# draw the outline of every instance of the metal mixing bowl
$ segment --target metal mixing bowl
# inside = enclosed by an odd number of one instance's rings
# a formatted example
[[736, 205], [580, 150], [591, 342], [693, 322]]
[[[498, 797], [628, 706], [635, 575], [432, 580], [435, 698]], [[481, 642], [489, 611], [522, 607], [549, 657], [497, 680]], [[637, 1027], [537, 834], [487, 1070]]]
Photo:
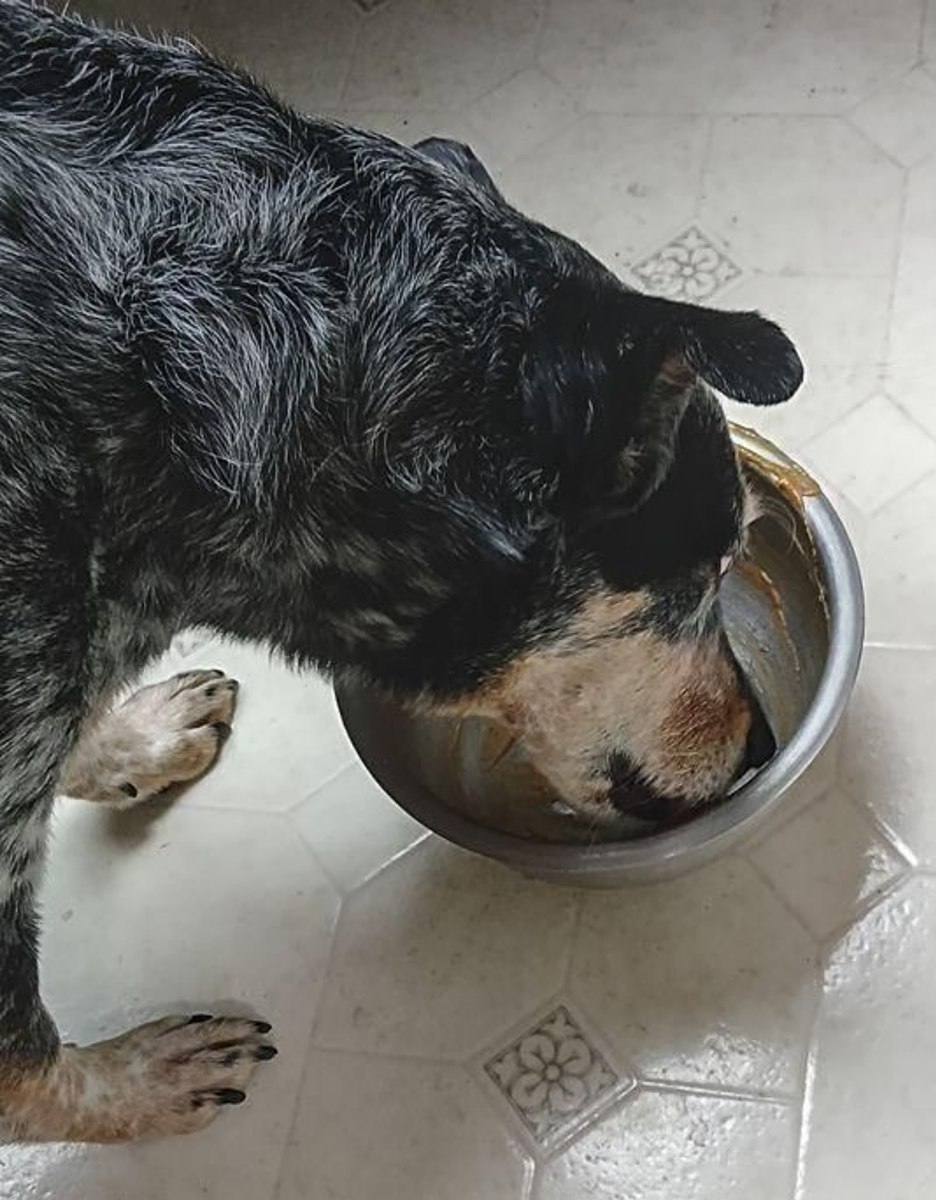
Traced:
[[[862, 585], [855, 554], [843, 525], [816, 483], [784, 454], [750, 430], [733, 427], [736, 446], [765, 500], [765, 515], [752, 527], [749, 560], [726, 577], [721, 598], [730, 641], [766, 712], [780, 749], [760, 772], [734, 789], [728, 798], [677, 828], [638, 837], [607, 830], [601, 837], [530, 791], [530, 773], [516, 767], [515, 751], [491, 755], [489, 729], [480, 722], [459, 722], [414, 714], [372, 690], [356, 685], [338, 684], [336, 693], [343, 721], [359, 756], [380, 786], [417, 820], [454, 844], [504, 862], [531, 876], [568, 884], [606, 887], [667, 877], [699, 866], [729, 849], [768, 820], [829, 739], [841, 719], [857, 673], [863, 640], [864, 610]], [[500, 758], [496, 769], [484, 770], [485, 754], [489, 765]]]

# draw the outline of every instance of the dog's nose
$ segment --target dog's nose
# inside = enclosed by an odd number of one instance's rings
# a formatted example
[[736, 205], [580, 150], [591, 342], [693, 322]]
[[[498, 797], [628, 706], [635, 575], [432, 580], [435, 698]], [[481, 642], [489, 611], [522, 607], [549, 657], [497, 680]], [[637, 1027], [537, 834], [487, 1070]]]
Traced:
[[747, 770], [757, 769], [765, 765], [776, 752], [777, 744], [761, 705], [752, 691], [748, 690], [748, 696], [751, 712], [751, 724], [747, 738], [742, 768], [739, 774], [744, 774]]

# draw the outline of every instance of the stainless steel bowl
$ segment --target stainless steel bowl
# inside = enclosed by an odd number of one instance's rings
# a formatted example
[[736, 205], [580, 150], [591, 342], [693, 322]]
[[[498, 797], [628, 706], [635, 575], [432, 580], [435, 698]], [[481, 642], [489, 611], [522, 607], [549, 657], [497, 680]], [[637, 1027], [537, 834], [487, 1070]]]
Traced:
[[529, 775], [507, 756], [497, 769], [481, 769], [490, 731], [481, 722], [457, 722], [414, 714], [370, 689], [342, 683], [336, 689], [341, 716], [355, 748], [375, 780], [413, 817], [449, 841], [512, 866], [529, 875], [566, 884], [606, 887], [649, 881], [691, 870], [718, 856], [768, 821], [832, 735], [844, 712], [859, 667], [864, 627], [863, 591], [856, 556], [843, 525], [816, 483], [783, 453], [748, 429], [732, 428], [739, 455], [752, 472], [764, 501], [765, 515], [753, 526], [749, 562], [731, 573], [724, 583], [723, 606], [730, 640], [763, 705], [780, 750], [760, 772], [736, 788], [726, 800], [679, 827], [645, 836], [627, 836], [612, 829], [599, 841], [595, 831], [530, 795]]

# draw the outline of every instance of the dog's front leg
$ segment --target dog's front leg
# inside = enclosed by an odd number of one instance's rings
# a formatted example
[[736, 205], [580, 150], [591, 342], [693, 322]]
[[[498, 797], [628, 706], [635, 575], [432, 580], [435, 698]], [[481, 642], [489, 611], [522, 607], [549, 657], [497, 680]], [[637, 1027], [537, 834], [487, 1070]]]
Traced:
[[[24, 686], [0, 708], [0, 1097], [0, 1128], [4, 1135], [26, 1140], [118, 1141], [142, 1136], [189, 1132], [207, 1125], [224, 1105], [242, 1102], [246, 1085], [257, 1063], [276, 1054], [266, 1037], [271, 1026], [262, 1022], [187, 1014], [152, 1022], [108, 1041], [84, 1047], [63, 1046], [38, 993], [36, 898], [53, 787], [71, 734], [64, 704], [56, 704], [56, 719], [24, 721], [18, 698], [42, 692], [41, 681], [34, 677], [31, 694]], [[69, 689], [68, 679], [59, 684], [57, 700]]]
[[124, 807], [147, 800], [172, 785], [196, 779], [211, 767], [230, 730], [239, 685], [219, 670], [193, 670], [138, 690], [117, 706], [86, 723], [77, 744], [66, 761], [59, 782], [59, 791], [69, 796]]

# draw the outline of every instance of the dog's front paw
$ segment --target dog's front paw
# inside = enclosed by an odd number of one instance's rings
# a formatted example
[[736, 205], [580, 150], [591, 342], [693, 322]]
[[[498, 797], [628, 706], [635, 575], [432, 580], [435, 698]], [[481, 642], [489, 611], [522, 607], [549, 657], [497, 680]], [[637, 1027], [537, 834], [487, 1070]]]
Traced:
[[108, 1142], [192, 1132], [209, 1125], [223, 1106], [241, 1104], [246, 1098], [245, 1089], [258, 1063], [274, 1057], [277, 1051], [267, 1038], [271, 1028], [267, 1022], [203, 1015], [171, 1017], [149, 1023], [113, 1039], [86, 1047], [63, 1046], [55, 1063], [38, 1077], [22, 1077], [9, 1110], [13, 1136], [32, 1141], [54, 1140]]
[[149, 799], [175, 784], [190, 781], [207, 772], [231, 730], [238, 684], [218, 670], [198, 670], [183, 673], [137, 691], [84, 735], [64, 770], [60, 788], [66, 794], [123, 807]]

